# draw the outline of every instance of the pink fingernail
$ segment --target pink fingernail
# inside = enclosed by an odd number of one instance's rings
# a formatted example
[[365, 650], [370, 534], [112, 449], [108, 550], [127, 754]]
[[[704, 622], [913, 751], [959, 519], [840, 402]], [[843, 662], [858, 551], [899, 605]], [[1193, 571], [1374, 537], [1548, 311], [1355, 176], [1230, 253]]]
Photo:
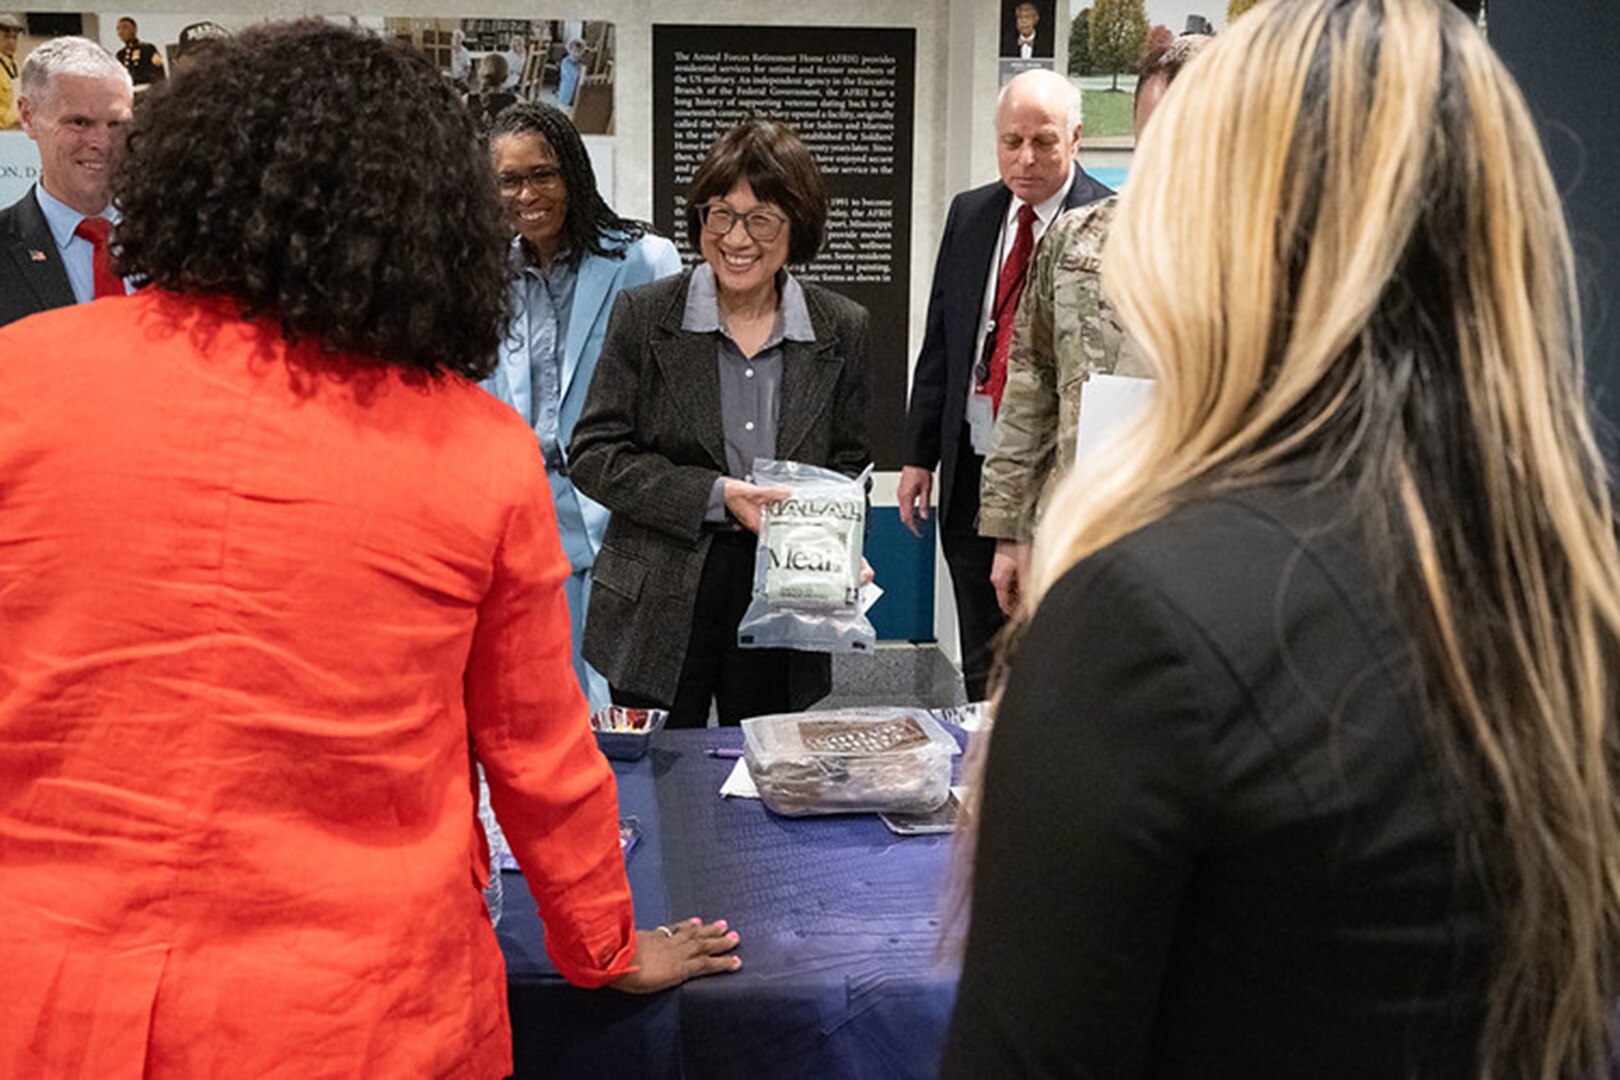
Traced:
[[728, 924], [726, 920], [722, 919], [716, 921], [715, 925], [719, 928], [723, 930], [727, 928]]
[[730, 940], [734, 941], [739, 939], [739, 934], [735, 931], [729, 931], [725, 936]]

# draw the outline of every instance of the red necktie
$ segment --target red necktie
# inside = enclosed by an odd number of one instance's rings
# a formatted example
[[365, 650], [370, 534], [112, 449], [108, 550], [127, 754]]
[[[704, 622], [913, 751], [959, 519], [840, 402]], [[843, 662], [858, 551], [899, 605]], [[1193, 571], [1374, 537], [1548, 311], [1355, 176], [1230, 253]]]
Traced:
[[110, 224], [106, 219], [98, 217], [88, 217], [81, 220], [75, 230], [75, 234], [90, 242], [93, 247], [93, 266], [94, 298], [127, 295], [123, 280], [113, 271], [108, 248]]
[[992, 313], [994, 324], [994, 343], [988, 374], [978, 389], [991, 396], [994, 416], [998, 411], [1006, 381], [1007, 361], [1018, 302], [1027, 276], [1028, 263], [1034, 244], [1033, 236], [1034, 208], [1027, 203], [1019, 207], [1015, 240], [998, 276], [998, 285]]

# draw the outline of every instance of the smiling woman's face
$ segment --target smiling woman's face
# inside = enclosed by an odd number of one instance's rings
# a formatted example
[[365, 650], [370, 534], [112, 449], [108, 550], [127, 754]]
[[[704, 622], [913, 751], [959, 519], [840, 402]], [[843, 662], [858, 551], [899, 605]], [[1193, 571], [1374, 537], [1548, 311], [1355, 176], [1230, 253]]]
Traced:
[[[711, 200], [710, 206], [724, 205], [738, 219], [723, 237], [705, 228], [701, 235], [701, 253], [713, 270], [718, 290], [723, 294], [741, 298], [759, 295], [774, 290], [776, 273], [785, 266], [790, 248], [790, 228], [786, 223], [787, 217], [776, 204], [759, 201], [749, 184], [746, 179], [737, 182], [722, 200]], [[781, 222], [780, 231], [768, 242], [759, 241], [749, 234], [744, 219], [755, 212], [773, 215]]]
[[502, 204], [513, 227], [545, 261], [549, 261], [560, 250], [568, 203], [568, 193], [561, 177], [557, 155], [547, 139], [539, 132], [518, 132], [498, 136], [491, 145], [492, 164], [497, 177]]

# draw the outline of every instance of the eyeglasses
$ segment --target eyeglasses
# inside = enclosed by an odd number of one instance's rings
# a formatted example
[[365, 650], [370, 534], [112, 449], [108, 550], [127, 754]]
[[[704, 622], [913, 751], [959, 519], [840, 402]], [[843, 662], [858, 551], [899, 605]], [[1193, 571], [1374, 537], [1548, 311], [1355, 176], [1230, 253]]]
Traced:
[[788, 221], [781, 215], [768, 210], [756, 209], [744, 214], [739, 214], [726, 204], [706, 204], [698, 209], [703, 230], [719, 238], [727, 235], [740, 220], [747, 235], [759, 243], [769, 243], [777, 238]]
[[525, 186], [531, 186], [536, 192], [547, 193], [559, 190], [563, 185], [561, 170], [552, 166], [539, 166], [526, 173], [500, 173], [497, 177], [497, 185], [502, 195], [509, 196], [518, 195]]

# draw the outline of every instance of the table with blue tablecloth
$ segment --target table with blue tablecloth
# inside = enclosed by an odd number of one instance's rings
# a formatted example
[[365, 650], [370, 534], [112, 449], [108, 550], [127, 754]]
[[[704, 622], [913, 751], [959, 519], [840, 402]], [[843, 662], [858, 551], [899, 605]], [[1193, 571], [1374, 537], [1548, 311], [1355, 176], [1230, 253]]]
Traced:
[[939, 925], [952, 845], [948, 836], [896, 836], [873, 814], [784, 819], [754, 799], [721, 799], [717, 792], [735, 762], [706, 754], [708, 747], [740, 747], [741, 731], [733, 728], [658, 732], [645, 759], [617, 764], [621, 816], [637, 818], [641, 835], [627, 862], [639, 926], [646, 928], [691, 915], [727, 919], [741, 934], [742, 972], [696, 980], [660, 994], [638, 997], [607, 990], [585, 991], [565, 985], [544, 956], [541, 924], [519, 874], [505, 873], [504, 916], [497, 931], [507, 962], [517, 1076], [616, 1078], [898, 1078], [934, 1076], [954, 993], [956, 970], [939, 956]]

